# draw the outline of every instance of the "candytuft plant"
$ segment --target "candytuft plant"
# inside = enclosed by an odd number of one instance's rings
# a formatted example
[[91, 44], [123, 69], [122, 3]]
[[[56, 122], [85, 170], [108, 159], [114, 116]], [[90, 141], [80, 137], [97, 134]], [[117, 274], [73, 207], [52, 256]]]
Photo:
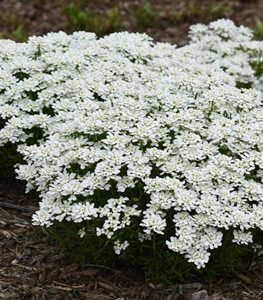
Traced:
[[[181, 277], [205, 267], [210, 259], [218, 262], [220, 250], [235, 244], [241, 245], [238, 249], [234, 246], [238, 257], [242, 256], [242, 249], [252, 248], [257, 244], [262, 245], [262, 238], [263, 210], [262, 202], [263, 140], [262, 73], [259, 67], [262, 61], [263, 42], [252, 41], [252, 32], [244, 27], [236, 27], [230, 20], [220, 20], [207, 25], [196, 25], [191, 28], [189, 45], [178, 49], [173, 45], [153, 42], [146, 34], [117, 33], [98, 39], [94, 33], [76, 32], [71, 35], [62, 32], [48, 34], [42, 37], [30, 37], [27, 43], [18, 44], [11, 41], [1, 41], [0, 54], [1, 65], [0, 82], [0, 117], [3, 124], [0, 131], [0, 146], [4, 147], [9, 143], [14, 144], [24, 161], [16, 165], [17, 178], [27, 181], [27, 190], [37, 190], [40, 198], [40, 207], [33, 217], [33, 224], [47, 227], [52, 233], [66, 240], [70, 247], [77, 245], [95, 260], [107, 261], [113, 254], [146, 268], [147, 272], [155, 277], [161, 272], [164, 279], [172, 276]], [[231, 268], [234, 263], [226, 260], [225, 270]], [[163, 261], [167, 262], [165, 270], [160, 266]]]

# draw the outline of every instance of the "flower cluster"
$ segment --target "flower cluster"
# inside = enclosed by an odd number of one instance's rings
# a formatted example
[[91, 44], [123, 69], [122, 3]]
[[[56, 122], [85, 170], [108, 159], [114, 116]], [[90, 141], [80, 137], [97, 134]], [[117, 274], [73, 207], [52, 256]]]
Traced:
[[218, 66], [228, 74], [234, 77], [238, 87], [254, 88], [263, 91], [263, 79], [262, 75], [263, 69], [263, 49], [262, 42], [252, 40], [253, 35], [251, 30], [242, 26], [236, 27], [232, 21], [228, 20], [219, 20], [208, 25], [197, 24], [191, 27], [190, 30], [190, 35], [191, 43], [186, 47], [181, 48], [180, 50], [205, 65], [213, 68]]
[[233, 242], [246, 244], [252, 242], [252, 231], [255, 227], [263, 231], [263, 123], [262, 88], [263, 42], [251, 41], [251, 33], [247, 28], [235, 26], [230, 20], [220, 20], [209, 25], [196, 25], [191, 28], [191, 43], [179, 49], [172, 45], [163, 43], [155, 43], [145, 34], [125, 33], [115, 33], [98, 40], [93, 33], [77, 32], [71, 35], [61, 32], [48, 34], [42, 37], [30, 37], [27, 43], [18, 44], [11, 41], [0, 41], [0, 118], [3, 122], [0, 132], [0, 146], [4, 147], [7, 142], [15, 143], [25, 162], [16, 166], [18, 178], [27, 181], [27, 190], [35, 189], [40, 195], [40, 207], [33, 217], [34, 225], [50, 226], [56, 222], [69, 221], [83, 224], [78, 234], [83, 238], [92, 220], [99, 220], [96, 230], [98, 236], [103, 235], [113, 240], [116, 254], [128, 247], [131, 241], [127, 237], [121, 241], [122, 232], [137, 223], [137, 239], [143, 242], [155, 235], [167, 236], [167, 232], [173, 232], [165, 239], [168, 249], [182, 254], [199, 268], [208, 262], [211, 249], [221, 246], [224, 230], [234, 230]]

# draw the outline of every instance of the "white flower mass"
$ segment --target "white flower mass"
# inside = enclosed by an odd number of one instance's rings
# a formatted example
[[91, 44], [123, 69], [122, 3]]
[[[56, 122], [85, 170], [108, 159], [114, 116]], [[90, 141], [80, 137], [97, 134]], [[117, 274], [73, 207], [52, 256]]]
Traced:
[[[166, 43], [155, 43], [146, 34], [128, 33], [114, 33], [99, 39], [93, 33], [77, 32], [71, 35], [61, 32], [48, 34], [42, 37], [30, 37], [27, 43], [17, 43], [7, 40], [0, 40], [0, 118], [3, 124], [0, 128], [0, 147], [10, 142], [15, 144], [25, 163], [16, 166], [18, 178], [27, 182], [27, 190], [37, 190], [41, 200], [39, 209], [33, 216], [33, 225], [50, 226], [55, 222], [70, 221], [84, 224], [79, 234], [83, 239], [85, 235], [85, 224], [98, 218], [103, 221], [96, 231], [97, 235], [104, 235], [109, 239], [115, 238], [114, 248], [117, 255], [130, 245], [129, 240], [121, 241], [117, 238], [121, 231], [137, 222], [138, 239], [142, 242], [151, 238], [153, 234], [162, 235], [168, 230], [174, 234], [165, 241], [170, 250], [182, 254], [199, 268], [204, 267], [208, 261], [211, 250], [222, 245], [223, 230], [234, 230], [233, 242], [244, 244], [252, 243], [252, 231], [256, 228], [263, 230], [263, 75], [263, 42], [253, 41], [251, 31], [244, 27], [236, 27], [230, 20], [220, 20], [207, 25], [195, 25], [190, 28], [190, 44], [180, 48]], [[168, 214], [174, 216], [168, 220]]]

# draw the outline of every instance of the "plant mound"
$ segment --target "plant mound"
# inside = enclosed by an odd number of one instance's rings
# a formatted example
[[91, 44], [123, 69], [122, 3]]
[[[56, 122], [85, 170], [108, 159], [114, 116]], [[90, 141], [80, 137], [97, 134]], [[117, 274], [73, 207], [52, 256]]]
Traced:
[[235, 26], [230, 20], [220, 20], [209, 25], [196, 25], [191, 28], [189, 45], [179, 48], [169, 44], [155, 43], [146, 34], [117, 33], [98, 39], [91, 33], [79, 32], [69, 35], [62, 32], [48, 34], [42, 37], [31, 37], [26, 44], [2, 40], [0, 50], [0, 129], [0, 151], [12, 143], [24, 160], [15, 166], [18, 178], [27, 182], [27, 190], [36, 190], [41, 200], [39, 209], [33, 216], [33, 224], [48, 227], [58, 223], [77, 224], [79, 238], [88, 240], [91, 234], [105, 238], [105, 242], [113, 247], [116, 254], [124, 253], [131, 247], [151, 241], [162, 242], [162, 251], [181, 254], [198, 268], [206, 267], [212, 249], [220, 247], [225, 233], [231, 231], [233, 243], [253, 244], [253, 236], [256, 231], [263, 229], [263, 186], [262, 182], [263, 162], [263, 107], [262, 102], [263, 42], [252, 41], [252, 34], [249, 29]]

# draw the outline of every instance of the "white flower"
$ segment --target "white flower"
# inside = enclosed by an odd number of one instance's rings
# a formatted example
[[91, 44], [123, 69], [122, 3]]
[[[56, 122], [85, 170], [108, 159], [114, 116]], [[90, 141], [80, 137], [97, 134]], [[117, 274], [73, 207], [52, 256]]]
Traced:
[[166, 220], [164, 219], [158, 214], [153, 213], [149, 212], [150, 213], [146, 213], [140, 225], [143, 227], [145, 227], [144, 232], [149, 235], [153, 231], [159, 234], [164, 234], [164, 230], [166, 226]]
[[238, 244], [248, 244], [253, 242], [253, 237], [251, 233], [249, 232], [245, 232], [241, 230], [234, 230], [233, 233], [234, 239], [233, 237], [233, 242], [234, 242]]
[[85, 227], [82, 227], [78, 232], [78, 235], [81, 237], [79, 238], [83, 238], [86, 234]]
[[127, 241], [125, 241], [122, 243], [118, 240], [114, 242], [114, 248], [115, 254], [120, 255], [121, 251], [124, 250], [129, 246], [129, 242]]

